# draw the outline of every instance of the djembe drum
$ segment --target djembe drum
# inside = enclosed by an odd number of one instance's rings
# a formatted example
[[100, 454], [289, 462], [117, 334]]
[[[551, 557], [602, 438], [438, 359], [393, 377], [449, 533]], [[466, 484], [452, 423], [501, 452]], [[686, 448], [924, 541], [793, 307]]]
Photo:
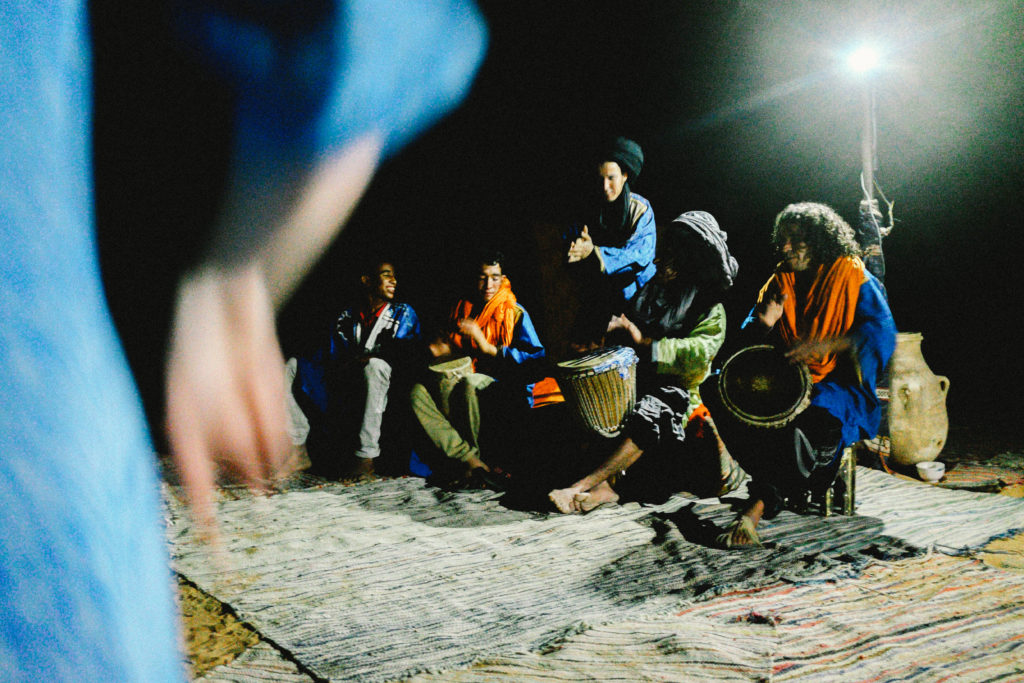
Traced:
[[449, 415], [450, 396], [454, 387], [461, 381], [473, 373], [473, 361], [469, 356], [465, 356], [431, 364], [429, 368], [436, 383], [431, 389], [436, 391], [435, 399], [439, 400], [439, 406], [445, 415]]
[[625, 425], [633, 409], [636, 399], [636, 367], [638, 360], [636, 353], [630, 347], [609, 347], [557, 364], [559, 386], [577, 419], [586, 427], [600, 435], [609, 438], [617, 436]]
[[743, 349], [731, 356], [722, 367], [718, 382], [720, 400], [734, 418], [747, 425], [763, 428], [776, 428], [784, 426], [794, 419], [809, 405], [812, 383], [808, 367], [802, 363], [791, 363], [782, 352], [770, 345], [755, 345]]

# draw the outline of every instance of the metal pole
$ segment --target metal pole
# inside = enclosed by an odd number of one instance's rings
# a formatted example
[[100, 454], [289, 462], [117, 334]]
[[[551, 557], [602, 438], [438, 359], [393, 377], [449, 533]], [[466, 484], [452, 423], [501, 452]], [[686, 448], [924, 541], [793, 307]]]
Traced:
[[868, 77], [863, 92], [864, 118], [861, 140], [862, 181], [866, 199], [870, 200], [874, 198], [874, 183], [873, 176], [878, 167], [876, 141], [875, 106], [875, 89], [873, 81]]

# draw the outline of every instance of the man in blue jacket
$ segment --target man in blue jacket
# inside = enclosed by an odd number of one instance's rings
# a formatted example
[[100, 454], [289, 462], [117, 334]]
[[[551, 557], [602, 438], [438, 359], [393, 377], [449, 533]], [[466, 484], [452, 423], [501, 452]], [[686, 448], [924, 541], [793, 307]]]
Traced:
[[296, 398], [310, 419], [310, 435], [307, 446], [313, 459], [334, 468], [340, 467], [341, 478], [366, 477], [374, 473], [374, 463], [381, 453], [381, 430], [389, 394], [407, 365], [416, 355], [415, 343], [420, 339], [420, 323], [410, 304], [396, 302], [397, 274], [391, 261], [379, 261], [364, 271], [360, 279], [365, 299], [359, 306], [348, 308], [339, 315], [329, 339], [312, 357], [299, 360], [296, 386], [301, 395]]
[[469, 297], [458, 301], [450, 312], [447, 328], [428, 346], [436, 362], [451, 363], [452, 359], [466, 358], [464, 370], [447, 377], [436, 376], [415, 385], [411, 391], [412, 409], [432, 447], [448, 459], [435, 459], [431, 469], [452, 470], [455, 482], [462, 483], [473, 478], [486, 485], [502, 485], [501, 476], [490, 476], [493, 467], [482, 459], [480, 446], [481, 410], [479, 394], [486, 389], [492, 422], [500, 422], [499, 428], [515, 424], [532, 402], [533, 382], [542, 376], [545, 351], [527, 311], [517, 300], [508, 277], [504, 274], [504, 256], [496, 252], [482, 255], [477, 263], [475, 292]]
[[643, 151], [635, 141], [620, 136], [602, 149], [595, 165], [598, 192], [581, 225], [574, 226], [567, 235], [570, 242], [566, 258], [571, 271], [580, 284], [583, 299], [573, 341], [587, 342], [604, 335], [603, 327], [611, 316], [621, 314], [624, 306], [655, 273], [654, 261], [657, 237], [653, 210], [648, 200], [632, 191], [631, 184], [639, 177], [644, 161]]

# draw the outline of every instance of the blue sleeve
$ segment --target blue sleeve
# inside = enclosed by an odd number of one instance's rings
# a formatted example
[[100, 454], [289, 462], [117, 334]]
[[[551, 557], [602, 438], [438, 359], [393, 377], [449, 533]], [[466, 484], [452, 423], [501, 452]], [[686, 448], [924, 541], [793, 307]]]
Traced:
[[403, 315], [398, 329], [395, 335], [396, 340], [401, 340], [418, 341], [421, 337], [421, 332], [420, 323], [417, 315], [412, 307], [407, 304], [403, 306]]
[[485, 53], [486, 26], [471, 0], [358, 0], [290, 3], [273, 0], [179, 0], [178, 20], [183, 31], [238, 90], [236, 139], [243, 149], [263, 149], [268, 159], [281, 157], [300, 162], [338, 149], [372, 130], [383, 135], [383, 155], [390, 156], [461, 101]]
[[[643, 274], [647, 276], [638, 278], [638, 286], [642, 286], [653, 274], [653, 263], [656, 253], [656, 226], [653, 210], [644, 199], [647, 209], [640, 217], [631, 236], [622, 248], [608, 247], [599, 245], [605, 272], [610, 275], [629, 274]], [[650, 270], [650, 275], [644, 272]]]
[[874, 275], [867, 273], [867, 280], [860, 288], [851, 335], [856, 349], [856, 355], [862, 380], [874, 394], [877, 381], [884, 370], [895, 348], [896, 327], [880, 283]]
[[847, 445], [859, 439], [876, 435], [880, 424], [881, 408], [876, 395], [877, 382], [895, 348], [896, 327], [879, 282], [874, 276], [866, 271], [867, 281], [860, 287], [853, 325], [849, 334], [854, 345], [857, 367], [855, 380], [832, 379], [833, 375], [841, 374], [835, 371], [813, 387], [811, 403], [824, 408], [843, 423], [843, 443]]
[[540, 363], [545, 357], [545, 350], [542, 344], [526, 309], [521, 306], [519, 308], [522, 314], [515, 328], [511, 345], [498, 347], [499, 355], [503, 360], [519, 365]]
[[317, 355], [323, 362], [340, 360], [360, 353], [355, 337], [356, 333], [355, 327], [357, 323], [356, 315], [353, 309], [346, 309], [338, 317], [329, 333], [328, 342], [325, 349], [317, 350]]

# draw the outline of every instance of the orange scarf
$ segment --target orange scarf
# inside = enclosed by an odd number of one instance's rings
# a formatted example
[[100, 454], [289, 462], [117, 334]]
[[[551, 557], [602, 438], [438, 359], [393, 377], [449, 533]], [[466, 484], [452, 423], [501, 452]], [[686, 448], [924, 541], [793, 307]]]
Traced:
[[[516, 304], [517, 299], [512, 291], [509, 279], [505, 275], [497, 293], [482, 308], [475, 318], [488, 342], [497, 346], [507, 346], [511, 344], [518, 315]], [[473, 302], [461, 299], [454, 307], [449, 320], [454, 328], [458, 321], [472, 316]], [[452, 344], [461, 348], [463, 337], [455, 332], [451, 337]], [[475, 347], [476, 343], [470, 342]]]
[[[845, 336], [852, 326], [860, 287], [866, 279], [864, 263], [857, 256], [837, 258], [830, 266], [820, 265], [809, 289], [801, 310], [797, 310], [794, 273], [778, 269], [761, 290], [758, 296], [759, 303], [763, 300], [773, 285], [786, 296], [783, 306], [783, 314], [778, 323], [783, 342], [790, 347], [802, 342], [818, 342]], [[808, 363], [813, 382], [818, 382], [835, 368], [839, 357], [834, 353], [830, 353], [817, 360]]]

